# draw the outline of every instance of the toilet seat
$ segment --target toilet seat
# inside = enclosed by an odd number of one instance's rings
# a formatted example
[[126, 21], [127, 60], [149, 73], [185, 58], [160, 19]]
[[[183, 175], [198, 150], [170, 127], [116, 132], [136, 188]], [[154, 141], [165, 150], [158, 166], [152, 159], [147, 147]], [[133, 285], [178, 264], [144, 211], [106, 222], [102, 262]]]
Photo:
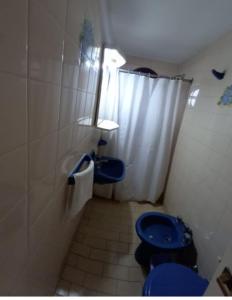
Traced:
[[144, 284], [143, 292], [143, 296], [202, 296], [204, 293], [208, 285], [208, 281], [202, 278], [196, 273], [190, 269], [182, 265], [177, 264], [173, 263], [164, 263], [154, 268], [149, 274]]

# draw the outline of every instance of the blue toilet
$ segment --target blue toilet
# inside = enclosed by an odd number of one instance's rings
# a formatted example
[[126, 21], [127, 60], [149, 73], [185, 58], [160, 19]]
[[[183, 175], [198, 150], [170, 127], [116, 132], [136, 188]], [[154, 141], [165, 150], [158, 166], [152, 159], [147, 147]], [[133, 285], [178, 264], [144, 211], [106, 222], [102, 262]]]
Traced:
[[208, 281], [200, 277], [197, 273], [186, 267], [182, 265], [174, 263], [165, 263], [157, 266], [151, 271], [145, 281], [143, 289], [143, 296], [203, 296], [204, 293], [208, 285]]

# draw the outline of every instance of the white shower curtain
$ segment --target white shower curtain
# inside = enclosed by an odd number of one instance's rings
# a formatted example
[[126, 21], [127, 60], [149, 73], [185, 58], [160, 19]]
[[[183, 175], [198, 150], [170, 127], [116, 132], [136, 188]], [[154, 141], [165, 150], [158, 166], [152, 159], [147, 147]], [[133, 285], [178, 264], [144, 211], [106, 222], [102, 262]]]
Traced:
[[[110, 94], [112, 95], [113, 88], [116, 88], [115, 99], [107, 97], [109, 90], [106, 92], [105, 99], [102, 103], [102, 107], [105, 107], [105, 114], [107, 114], [106, 106], [116, 105], [116, 110], [111, 117], [120, 125], [119, 129], [110, 135], [108, 153], [113, 155], [123, 160], [126, 166], [126, 177], [124, 181], [117, 183], [114, 187], [114, 198], [123, 201], [148, 201], [154, 203], [158, 200], [162, 193], [164, 187], [173, 145], [177, 136], [185, 107], [189, 87], [189, 83], [178, 80], [161, 79], [155, 79], [144, 76], [121, 72], [116, 72], [114, 82], [108, 81], [108, 88], [111, 87]], [[116, 76], [116, 81], [117, 85], [114, 84]]]

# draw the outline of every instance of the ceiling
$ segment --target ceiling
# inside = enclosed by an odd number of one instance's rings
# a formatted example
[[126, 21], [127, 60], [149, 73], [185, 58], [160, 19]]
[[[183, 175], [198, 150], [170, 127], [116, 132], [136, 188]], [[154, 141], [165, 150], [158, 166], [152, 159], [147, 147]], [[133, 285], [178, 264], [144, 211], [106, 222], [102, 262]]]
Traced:
[[105, 4], [105, 12], [104, 16], [105, 20], [105, 36], [106, 42], [116, 45], [123, 50], [125, 54], [152, 59], [158, 59], [164, 61], [175, 63], [182, 63], [194, 55], [200, 50], [217, 39], [224, 34], [232, 29], [232, 0], [102, 0]]

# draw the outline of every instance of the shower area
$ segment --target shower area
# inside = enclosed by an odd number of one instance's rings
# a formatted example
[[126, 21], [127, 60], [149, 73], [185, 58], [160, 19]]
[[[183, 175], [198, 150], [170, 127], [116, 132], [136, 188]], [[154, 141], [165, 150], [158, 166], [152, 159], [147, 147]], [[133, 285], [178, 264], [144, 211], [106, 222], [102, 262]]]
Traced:
[[101, 95], [98, 116], [100, 120], [110, 120], [119, 126], [114, 129], [101, 131], [101, 139], [105, 140], [107, 145], [99, 146], [99, 154], [106, 155], [117, 157], [125, 163], [126, 176], [123, 181], [111, 186], [106, 185], [101, 188], [96, 188], [96, 193], [103, 197], [123, 201], [149, 202], [154, 204], [158, 202], [162, 203], [167, 182], [169, 169], [177, 138], [186, 105], [192, 81], [184, 78], [184, 76], [171, 77], [162, 75], [153, 75], [151, 69], [146, 73], [120, 68], [115, 68], [105, 64], [101, 89]]

